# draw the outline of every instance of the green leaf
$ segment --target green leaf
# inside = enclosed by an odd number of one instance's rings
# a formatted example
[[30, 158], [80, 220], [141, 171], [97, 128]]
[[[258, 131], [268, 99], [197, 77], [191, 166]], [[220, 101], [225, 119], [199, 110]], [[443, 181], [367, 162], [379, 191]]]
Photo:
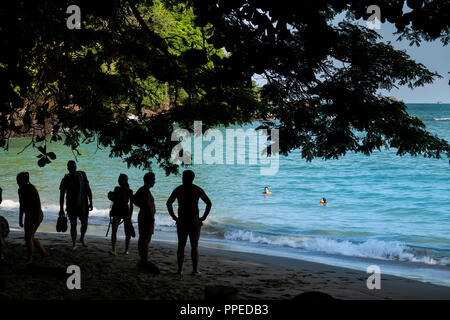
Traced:
[[46, 164], [46, 157], [41, 157], [43, 158], [39, 159], [38, 164], [39, 167], [44, 167]]
[[51, 152], [47, 153], [47, 155], [51, 160], [55, 160], [56, 158], [56, 154], [54, 152]]

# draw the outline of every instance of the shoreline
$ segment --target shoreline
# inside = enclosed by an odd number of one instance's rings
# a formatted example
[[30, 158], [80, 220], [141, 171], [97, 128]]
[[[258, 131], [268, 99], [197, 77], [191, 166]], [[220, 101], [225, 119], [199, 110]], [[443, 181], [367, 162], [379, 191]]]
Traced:
[[[367, 267], [373, 265], [378, 266], [383, 274], [440, 286], [446, 287], [450, 289], [450, 270], [448, 266], [410, 261], [384, 259], [327, 253], [327, 252], [303, 250], [298, 248], [279, 246], [271, 246], [266, 244], [232, 240], [211, 237], [207, 235], [202, 235], [200, 239], [199, 246], [213, 250], [218, 250], [243, 254], [258, 254], [266, 256], [271, 259], [287, 258], [296, 261], [302, 261], [321, 264], [333, 267], [343, 268], [360, 272], [368, 276], [366, 273]], [[176, 245], [177, 241], [175, 229], [170, 231], [156, 229], [152, 241]], [[104, 235], [108, 227], [102, 224], [100, 225], [90, 223], [90, 230], [87, 235], [109, 244], [110, 238], [110, 233], [107, 239]], [[59, 235], [55, 230], [55, 223], [42, 223], [38, 232], [45, 234]], [[13, 224], [9, 226], [12, 231], [22, 232], [18, 225]], [[124, 239], [123, 228], [119, 228], [117, 235], [118, 239]], [[134, 221], [135, 226], [138, 221]]]
[[[222, 238], [217, 238], [202, 234], [199, 245], [213, 250], [217, 249], [245, 254], [250, 253], [256, 253], [268, 256], [272, 259], [285, 258], [291, 259], [297, 261], [305, 261], [327, 265], [333, 267], [339, 267], [364, 273], [367, 278], [366, 271], [368, 266], [375, 265], [381, 269], [380, 273], [425, 283], [429, 283], [450, 288], [450, 269], [448, 265], [443, 265], [416, 261], [384, 259], [364, 256], [327, 253], [326, 251], [314, 251], [287, 246], [273, 246], [263, 243], [239, 241]], [[163, 224], [161, 229], [156, 228], [152, 241], [158, 241], [171, 243], [176, 245], [176, 230], [167, 230], [168, 226]], [[109, 244], [104, 235], [107, 229], [107, 220], [103, 221], [91, 222], [89, 228], [88, 235], [96, 238]], [[49, 233], [58, 236], [55, 230], [56, 223], [45, 221], [41, 225], [38, 232], [45, 233]], [[10, 226], [12, 230], [22, 232], [13, 218]], [[118, 239], [124, 236], [122, 227], [118, 229]], [[135, 226], [138, 221], [134, 221]]]
[[[161, 270], [161, 275], [154, 275], [137, 270], [136, 265], [138, 260], [136, 244], [138, 239], [132, 239], [129, 256], [121, 255], [113, 257], [108, 254], [110, 247], [110, 240], [101, 236], [87, 235], [88, 248], [79, 247], [75, 253], [71, 251], [70, 236], [67, 232], [63, 234], [38, 232], [36, 236], [52, 255], [37, 262], [40, 266], [64, 269], [73, 264], [79, 265], [82, 273], [82, 290], [67, 290], [66, 285], [67, 275], [59, 277], [23, 273], [25, 254], [22, 231], [13, 231], [6, 239], [7, 245], [5, 253], [18, 273], [3, 268], [0, 278], [4, 288], [0, 292], [0, 299], [121, 299], [180, 300], [203, 300], [205, 296], [205, 288], [223, 286], [235, 290], [234, 299], [257, 300], [291, 300], [303, 292], [320, 291], [338, 299], [450, 299], [450, 288], [400, 277], [381, 274], [381, 290], [367, 290], [366, 282], [370, 274], [361, 271], [312, 262], [283, 257], [277, 257], [254, 253], [239, 252], [203, 246], [199, 247], [201, 276], [195, 277], [190, 275], [191, 264], [188, 244], [186, 248], [184, 274], [181, 280], [176, 274], [176, 244], [159, 240], [152, 240], [150, 247], [150, 258]], [[123, 249], [123, 239], [118, 238], [118, 252]]]

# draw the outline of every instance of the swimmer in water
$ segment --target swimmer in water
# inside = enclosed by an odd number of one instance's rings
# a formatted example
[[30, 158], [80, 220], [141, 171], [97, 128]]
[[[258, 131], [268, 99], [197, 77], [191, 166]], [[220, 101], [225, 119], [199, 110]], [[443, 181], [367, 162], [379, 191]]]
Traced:
[[270, 192], [268, 187], [266, 186], [264, 189], [264, 190], [263, 194], [267, 195], [272, 193]]
[[320, 205], [325, 206], [326, 204], [326, 200], [323, 196], [320, 201]]

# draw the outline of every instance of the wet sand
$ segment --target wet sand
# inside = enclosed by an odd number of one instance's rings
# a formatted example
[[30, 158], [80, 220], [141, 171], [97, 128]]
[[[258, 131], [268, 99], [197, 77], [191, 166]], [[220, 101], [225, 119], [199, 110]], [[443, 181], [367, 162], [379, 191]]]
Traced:
[[[88, 248], [79, 246], [77, 251], [72, 252], [69, 233], [60, 234], [38, 232], [37, 237], [50, 253], [51, 257], [43, 258], [36, 252], [36, 262], [41, 268], [33, 273], [26, 270], [24, 265], [26, 253], [22, 231], [12, 231], [6, 240], [7, 244], [5, 253], [13, 268], [0, 267], [0, 299], [88, 299], [92, 300], [105, 299], [198, 300], [208, 298], [262, 300], [290, 300], [305, 292], [319, 291], [340, 299], [450, 299], [450, 288], [387, 275], [381, 275], [381, 290], [368, 290], [366, 284], [369, 274], [363, 272], [316, 263], [286, 258], [200, 247], [200, 276], [191, 276], [192, 267], [188, 245], [186, 249], [184, 273], [182, 277], [176, 275], [176, 246], [172, 243], [153, 241], [150, 246], [150, 260], [160, 268], [161, 273], [157, 275], [138, 270], [137, 238], [132, 240], [130, 255], [120, 254], [124, 246], [124, 239], [118, 239], [118, 255], [114, 257], [109, 254], [110, 240], [104, 237], [94, 236], [87, 236]], [[81, 290], [68, 290], [66, 283], [68, 276], [65, 271], [69, 265], [79, 265], [81, 272]]]

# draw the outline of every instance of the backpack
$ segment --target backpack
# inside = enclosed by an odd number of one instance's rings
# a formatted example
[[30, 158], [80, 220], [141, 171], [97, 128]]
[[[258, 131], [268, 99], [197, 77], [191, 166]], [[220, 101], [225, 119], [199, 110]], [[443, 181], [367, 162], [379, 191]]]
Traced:
[[142, 188], [138, 190], [131, 198], [132, 203], [138, 207], [141, 208], [145, 206], [145, 197], [143, 193], [143, 189]]
[[7, 221], [4, 217], [0, 216], [0, 235], [2, 238], [6, 238], [8, 235], [10, 230], [9, 229], [9, 225]]
[[115, 198], [115, 193], [113, 191], [109, 191], [111, 192], [108, 192], [107, 196], [110, 201], [114, 202]]

